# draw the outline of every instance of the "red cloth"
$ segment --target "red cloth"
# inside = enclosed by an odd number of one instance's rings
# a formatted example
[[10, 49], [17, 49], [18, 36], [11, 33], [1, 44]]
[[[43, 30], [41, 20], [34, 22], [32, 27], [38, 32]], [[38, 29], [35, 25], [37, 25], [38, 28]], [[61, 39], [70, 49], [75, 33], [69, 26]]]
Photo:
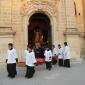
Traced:
[[39, 64], [40, 65], [45, 63], [45, 62], [43, 58], [38, 58], [37, 60], [37, 64]]

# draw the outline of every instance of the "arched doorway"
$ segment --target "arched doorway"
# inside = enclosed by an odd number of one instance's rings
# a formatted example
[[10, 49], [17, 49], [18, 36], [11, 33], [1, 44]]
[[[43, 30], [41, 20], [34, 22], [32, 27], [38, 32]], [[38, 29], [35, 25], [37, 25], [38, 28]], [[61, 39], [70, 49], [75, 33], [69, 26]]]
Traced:
[[34, 45], [38, 42], [39, 42], [41, 46], [44, 46], [47, 42], [50, 47], [52, 46], [52, 41], [51, 28], [51, 22], [49, 18], [46, 14], [42, 13], [35, 13], [30, 17], [29, 21], [28, 30], [28, 44], [30, 44], [30, 43]]

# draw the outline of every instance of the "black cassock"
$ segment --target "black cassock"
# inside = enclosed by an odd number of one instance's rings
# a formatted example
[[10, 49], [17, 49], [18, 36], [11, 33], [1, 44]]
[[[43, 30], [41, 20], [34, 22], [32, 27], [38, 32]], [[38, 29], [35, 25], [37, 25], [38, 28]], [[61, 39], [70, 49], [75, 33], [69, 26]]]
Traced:
[[14, 78], [15, 76], [16, 75], [17, 75], [16, 67], [16, 63], [11, 63], [13, 64], [7, 64], [8, 77]]

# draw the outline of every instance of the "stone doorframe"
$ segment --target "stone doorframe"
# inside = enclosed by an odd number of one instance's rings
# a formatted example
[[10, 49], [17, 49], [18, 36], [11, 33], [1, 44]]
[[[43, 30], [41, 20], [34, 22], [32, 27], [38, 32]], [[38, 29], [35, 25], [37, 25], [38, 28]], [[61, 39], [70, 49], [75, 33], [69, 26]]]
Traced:
[[[36, 13], [41, 13], [46, 14], [49, 18], [51, 22], [52, 38], [52, 43], [55, 44], [56, 37], [55, 38], [55, 33], [53, 33], [57, 30], [55, 29], [58, 28], [58, 24], [57, 26], [58, 22], [58, 9], [56, 9], [57, 4], [56, 3], [54, 4], [55, 3], [52, 4], [51, 2], [47, 1], [41, 1], [37, 0], [39, 1], [34, 0], [36, 1], [33, 0], [33, 2], [28, 1], [24, 4], [22, 5], [21, 12], [23, 18], [23, 22], [24, 36], [25, 40], [24, 38], [25, 42], [25, 45], [29, 44], [28, 43], [27, 39], [28, 41], [28, 30], [29, 20], [32, 15]], [[56, 34], [57, 37], [59, 35]]]

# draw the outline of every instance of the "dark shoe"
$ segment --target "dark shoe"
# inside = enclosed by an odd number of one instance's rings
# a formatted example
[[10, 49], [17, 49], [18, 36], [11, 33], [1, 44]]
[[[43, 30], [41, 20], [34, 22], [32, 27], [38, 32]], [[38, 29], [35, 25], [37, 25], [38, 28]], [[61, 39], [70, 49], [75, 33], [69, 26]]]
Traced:
[[16, 77], [11, 77], [9, 78], [14, 79]]
[[27, 78], [27, 75], [25, 75], [25, 78]]
[[12, 75], [8, 74], [8, 78], [9, 77]]
[[26, 77], [24, 78], [30, 79], [33, 77], [24, 76]]
[[47, 69], [50, 71], [51, 71], [51, 68]]
[[11, 79], [15, 78], [15, 76], [10, 76]]

